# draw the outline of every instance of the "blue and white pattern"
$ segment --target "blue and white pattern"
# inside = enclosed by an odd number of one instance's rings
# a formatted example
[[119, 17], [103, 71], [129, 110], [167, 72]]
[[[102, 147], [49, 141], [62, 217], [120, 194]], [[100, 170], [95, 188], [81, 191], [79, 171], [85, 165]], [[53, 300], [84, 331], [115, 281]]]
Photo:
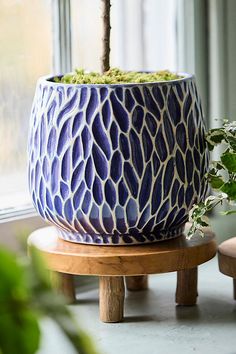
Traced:
[[204, 177], [208, 166], [208, 154], [204, 140], [205, 132], [201, 105], [194, 78], [190, 75], [182, 79], [166, 82], [142, 84], [108, 85], [72, 85], [55, 83], [48, 78], [41, 78], [38, 82], [31, 115], [29, 143], [29, 181], [30, 191], [35, 207], [43, 218], [59, 227], [61, 236], [68, 241], [95, 244], [116, 245], [154, 242], [180, 235], [188, 218], [188, 214], [194, 202], [198, 203], [204, 196], [207, 188]]

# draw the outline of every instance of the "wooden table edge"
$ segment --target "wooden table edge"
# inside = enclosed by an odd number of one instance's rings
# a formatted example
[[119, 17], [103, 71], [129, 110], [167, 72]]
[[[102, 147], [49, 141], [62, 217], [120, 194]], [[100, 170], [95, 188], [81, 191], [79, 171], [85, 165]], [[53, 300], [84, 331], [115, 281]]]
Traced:
[[228, 255], [223, 254], [218, 248], [218, 259], [219, 269], [221, 273], [230, 277], [235, 278], [236, 278], [236, 267], [235, 270], [231, 270], [233, 269], [230, 267], [229, 268], [229, 264], [236, 264], [236, 258]]

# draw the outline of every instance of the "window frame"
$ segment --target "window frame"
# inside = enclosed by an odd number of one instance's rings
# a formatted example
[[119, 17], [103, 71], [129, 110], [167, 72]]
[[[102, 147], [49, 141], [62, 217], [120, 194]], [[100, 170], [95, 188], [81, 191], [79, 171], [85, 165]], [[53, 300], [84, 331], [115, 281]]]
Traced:
[[53, 50], [54, 55], [53, 58], [53, 69], [56, 74], [61, 73], [70, 72], [72, 68], [72, 57], [71, 34], [71, 0], [58, 0], [56, 1], [52, 1], [53, 26], [54, 37]]
[[[71, 47], [71, 19], [70, 15], [71, 11], [71, 7], [70, 0], [51, 0], [52, 16], [53, 44], [53, 56], [52, 60], [53, 66], [53, 73], [58, 74], [71, 71], [71, 60], [72, 56]], [[5, 225], [9, 225], [9, 230], [12, 230], [12, 223], [17, 225], [19, 220], [24, 220], [26, 225], [27, 229], [32, 230], [45, 224], [39, 216], [31, 204], [26, 204], [19, 207], [11, 207], [0, 211], [0, 225], [1, 235], [4, 235], [4, 238], [10, 238], [10, 233], [6, 231]]]
[[183, 72], [184, 70], [190, 73], [194, 73], [197, 81], [201, 95], [204, 111], [207, 125], [209, 126], [208, 118], [209, 116], [209, 72], [208, 68], [209, 54], [208, 26], [209, 8], [208, 1], [202, 0], [194, 1], [196, 0], [178, 0], [177, 11], [177, 51], [178, 71]]

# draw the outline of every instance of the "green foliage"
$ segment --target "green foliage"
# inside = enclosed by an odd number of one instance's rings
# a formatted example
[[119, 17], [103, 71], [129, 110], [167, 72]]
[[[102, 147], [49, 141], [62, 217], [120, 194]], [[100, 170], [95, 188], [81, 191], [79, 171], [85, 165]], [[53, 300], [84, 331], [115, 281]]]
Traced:
[[224, 167], [230, 172], [236, 172], [236, 153], [235, 153], [232, 151], [225, 151], [221, 156], [221, 161]]
[[177, 75], [168, 71], [160, 71], [151, 73], [137, 72], [126, 72], [121, 70], [117, 68], [113, 68], [108, 71], [102, 74], [95, 72], [91, 72], [87, 73], [82, 69], [76, 69], [75, 73], [67, 74], [60, 79], [56, 77], [55, 82], [70, 84], [111, 84], [134, 83], [140, 83], [149, 82], [166, 81], [179, 79], [181, 78]]
[[199, 232], [201, 236], [204, 236], [203, 227], [205, 227], [209, 225], [208, 220], [206, 216], [206, 214], [216, 207], [217, 205], [222, 204], [225, 199], [226, 198], [224, 194], [219, 194], [216, 196], [209, 196], [209, 197], [205, 199], [205, 201], [193, 206], [193, 207], [190, 214], [192, 220], [192, 224], [191, 227], [188, 232], [187, 237], [188, 238], [190, 239], [196, 232], [197, 231]]
[[[212, 188], [217, 193], [209, 197], [203, 202], [194, 206], [191, 212], [191, 215], [193, 223], [191, 228], [189, 231], [188, 236], [190, 239], [197, 230], [202, 233], [202, 227], [208, 225], [206, 217], [207, 213], [217, 206], [225, 201], [235, 203], [236, 199], [236, 120], [230, 123], [225, 120], [222, 127], [210, 130], [206, 136], [206, 140], [210, 151], [212, 151], [215, 147], [219, 145], [224, 149], [220, 157], [220, 161], [213, 161], [210, 169], [206, 176], [206, 178]], [[236, 213], [236, 210], [229, 210], [221, 214], [226, 215]]]
[[35, 353], [39, 345], [40, 334], [37, 317], [37, 314], [31, 310], [31, 303], [30, 299], [32, 294], [26, 280], [26, 275], [22, 266], [17, 261], [14, 256], [6, 251], [0, 250], [0, 272], [1, 276], [0, 287], [0, 349], [3, 354], [16, 354], [21, 353], [28, 354]]
[[223, 177], [220, 175], [219, 175], [217, 171], [218, 171], [217, 168], [213, 168], [208, 172], [207, 177], [208, 181], [211, 185], [213, 189], [217, 189], [221, 188], [221, 187], [224, 183]]
[[31, 250], [31, 259], [27, 258], [22, 258], [18, 259], [15, 255], [5, 250], [0, 250], [0, 272], [1, 276], [0, 287], [0, 354], [17, 354], [21, 353], [28, 354], [32, 354], [36, 352], [39, 347], [40, 339], [40, 334], [39, 321], [42, 316], [49, 316], [56, 322], [64, 333], [69, 339], [78, 353], [83, 354], [97, 354], [89, 338], [79, 328], [69, 309], [65, 305], [65, 299], [61, 296], [53, 292], [50, 285], [49, 276], [39, 255], [33, 247]]

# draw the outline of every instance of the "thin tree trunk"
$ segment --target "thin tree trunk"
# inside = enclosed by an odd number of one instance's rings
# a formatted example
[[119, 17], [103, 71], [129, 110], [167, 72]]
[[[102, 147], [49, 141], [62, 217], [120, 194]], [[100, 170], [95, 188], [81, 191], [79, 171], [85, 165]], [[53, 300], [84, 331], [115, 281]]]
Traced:
[[110, 6], [111, 8], [110, 0], [102, 0], [101, 2], [102, 6], [102, 10], [103, 30], [103, 34], [102, 43], [103, 47], [102, 50], [101, 65], [102, 73], [109, 70], [110, 68], [110, 32], [111, 28], [110, 23]]

